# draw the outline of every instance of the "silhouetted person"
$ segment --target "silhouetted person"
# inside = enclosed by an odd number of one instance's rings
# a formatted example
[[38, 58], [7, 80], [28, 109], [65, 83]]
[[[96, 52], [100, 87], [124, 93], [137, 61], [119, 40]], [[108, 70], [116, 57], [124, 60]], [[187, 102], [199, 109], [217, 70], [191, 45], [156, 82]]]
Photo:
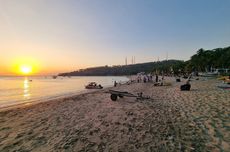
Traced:
[[158, 82], [158, 75], [156, 73], [156, 82]]
[[114, 82], [114, 87], [118, 86], [117, 85], [117, 82], [115, 80]]
[[145, 76], [144, 76], [143, 81], [145, 84], [147, 80]]

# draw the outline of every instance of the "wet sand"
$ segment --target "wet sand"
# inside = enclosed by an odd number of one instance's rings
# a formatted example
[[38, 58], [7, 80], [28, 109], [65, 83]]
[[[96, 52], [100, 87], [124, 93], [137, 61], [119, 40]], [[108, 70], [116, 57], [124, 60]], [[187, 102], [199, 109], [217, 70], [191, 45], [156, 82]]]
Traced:
[[195, 80], [191, 82], [192, 86], [191, 91], [180, 91], [179, 87], [183, 82], [179, 83], [175, 83], [171, 86], [155, 86], [151, 83], [133, 83], [129, 85], [122, 85], [112, 89], [127, 91], [134, 93], [143, 92], [143, 94], [151, 97], [151, 100], [137, 100], [134, 98], [120, 98], [115, 102], [110, 100], [110, 94], [104, 93], [107, 89], [91, 93], [74, 96], [34, 105], [30, 105], [0, 112], [0, 152], [16, 151], [20, 152], [33, 151], [58, 151], [122, 151], [127, 152], [142, 151], [225, 151], [229, 151], [230, 147], [230, 90], [223, 90], [216, 87], [218, 80]]

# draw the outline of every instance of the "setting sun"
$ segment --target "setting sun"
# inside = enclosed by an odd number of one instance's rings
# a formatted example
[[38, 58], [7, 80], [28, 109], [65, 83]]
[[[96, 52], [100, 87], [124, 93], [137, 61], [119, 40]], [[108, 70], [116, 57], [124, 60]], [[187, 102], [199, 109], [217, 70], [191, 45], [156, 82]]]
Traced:
[[11, 69], [11, 73], [18, 76], [25, 75], [35, 75], [39, 73], [41, 71], [39, 71], [41, 66], [38, 61], [31, 57], [18, 57], [14, 59], [12, 59], [12, 62], [11, 60], [12, 66], [9, 68]]
[[20, 66], [20, 72], [23, 74], [30, 74], [32, 71], [32, 67], [27, 65], [22, 65], [24, 66]]

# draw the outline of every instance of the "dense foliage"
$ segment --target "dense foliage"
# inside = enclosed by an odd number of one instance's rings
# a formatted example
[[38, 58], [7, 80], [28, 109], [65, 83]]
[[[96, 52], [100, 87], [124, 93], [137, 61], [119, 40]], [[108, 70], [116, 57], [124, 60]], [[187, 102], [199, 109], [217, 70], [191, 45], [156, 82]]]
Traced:
[[199, 49], [195, 55], [193, 55], [189, 61], [188, 60], [185, 68], [188, 70], [192, 70], [203, 71], [210, 71], [212, 67], [213, 68], [230, 68], [230, 47], [225, 47], [227, 48], [218, 48], [211, 50], [205, 50], [201, 48], [202, 49]]
[[187, 72], [189, 73], [193, 71], [210, 71], [211, 68], [230, 68], [230, 47], [225, 47], [227, 48], [218, 48], [211, 50], [209, 50], [199, 49], [196, 54], [191, 57], [191, 59], [185, 62], [184, 61], [174, 60], [163, 61], [157, 62], [153, 62], [137, 64], [118, 66], [108, 66], [96, 67], [84, 69], [80, 69], [80, 70], [67, 73], [62, 73], [58, 75], [61, 76], [107, 76], [114, 75], [112, 76], [121, 75], [131, 75], [136, 74], [140, 72], [153, 73], [171, 73], [173, 72], [174, 74]]

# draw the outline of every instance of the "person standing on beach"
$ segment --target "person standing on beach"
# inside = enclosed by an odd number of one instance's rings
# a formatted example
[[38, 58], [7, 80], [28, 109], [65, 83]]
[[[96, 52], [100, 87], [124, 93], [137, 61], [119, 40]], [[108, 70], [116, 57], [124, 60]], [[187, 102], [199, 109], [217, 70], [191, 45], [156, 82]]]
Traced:
[[147, 79], [145, 75], [143, 78], [143, 82], [146, 83], [147, 81]]
[[114, 82], [114, 87], [118, 86], [117, 85], [117, 82], [115, 80]]
[[156, 73], [156, 79], [155, 79], [157, 83], [158, 81], [158, 75]]
[[164, 80], [164, 75], [162, 75], [162, 79], [161, 83], [163, 86]]
[[137, 79], [137, 83], [141, 82], [140, 81], [140, 76], [138, 76]]

